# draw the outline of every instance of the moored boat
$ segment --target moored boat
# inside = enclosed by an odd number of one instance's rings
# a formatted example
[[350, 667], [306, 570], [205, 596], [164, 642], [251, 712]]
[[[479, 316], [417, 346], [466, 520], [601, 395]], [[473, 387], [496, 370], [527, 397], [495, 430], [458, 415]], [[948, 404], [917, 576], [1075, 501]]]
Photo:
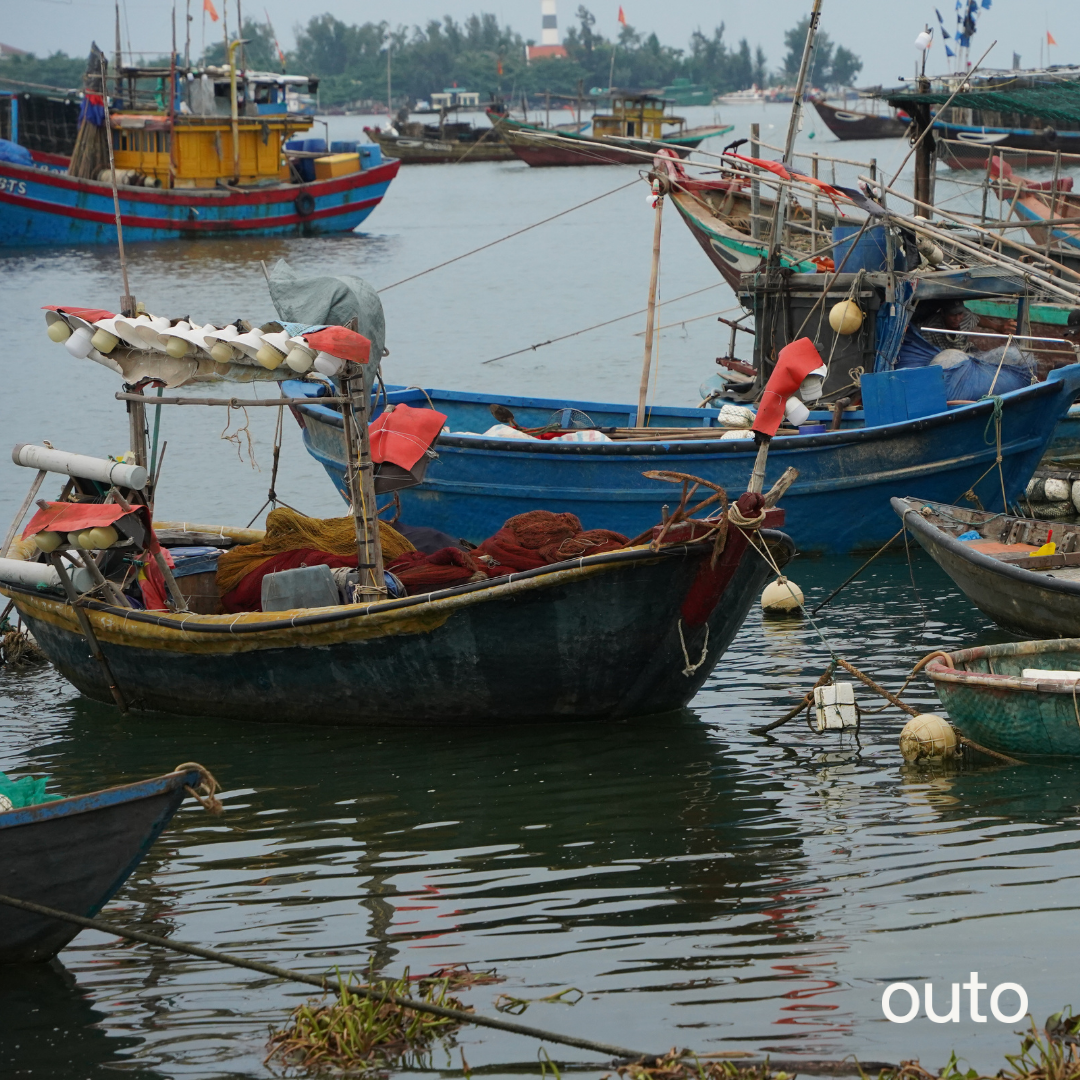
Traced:
[[941, 654], [930, 661], [924, 669], [949, 715], [964, 736], [991, 750], [1023, 758], [1050, 756], [1080, 757], [1080, 712], [1076, 703], [1080, 678], [1080, 640], [1073, 638], [1049, 641], [1029, 641], [978, 647]]
[[910, 122], [908, 118], [896, 112], [892, 115], [884, 115], [847, 109], [831, 104], [822, 97], [814, 96], [811, 101], [822, 120], [830, 131], [841, 141], [893, 138], [903, 135], [908, 129]]
[[[1008, 631], [1041, 638], [1080, 637], [1080, 526], [1072, 523], [1034, 519], [951, 505], [920, 498], [893, 498], [892, 507], [921, 546], [980, 610]], [[1044, 550], [1049, 543], [1055, 550]]]
[[[94, 917], [132, 874], [190, 792], [200, 786], [212, 798], [209, 776], [200, 766], [186, 764], [163, 776], [80, 795], [56, 799], [0, 812], [0, 893], [87, 917]], [[37, 962], [51, 959], [80, 931], [77, 926], [6, 906], [0, 908], [0, 964]]]
[[517, 156], [532, 166], [647, 164], [649, 154], [666, 147], [684, 158], [707, 137], [725, 134], [733, 129], [733, 125], [708, 125], [687, 129], [685, 119], [667, 113], [663, 99], [643, 94], [619, 94], [613, 96], [610, 113], [594, 113], [590, 134], [552, 129], [511, 118], [508, 114], [489, 111], [488, 116], [502, 138]]
[[514, 160], [516, 156], [494, 127], [481, 127], [470, 123], [441, 121], [437, 124], [423, 124], [406, 121], [398, 123], [394, 130], [364, 127], [365, 135], [380, 146], [385, 156], [398, 159], [403, 164], [428, 164]]

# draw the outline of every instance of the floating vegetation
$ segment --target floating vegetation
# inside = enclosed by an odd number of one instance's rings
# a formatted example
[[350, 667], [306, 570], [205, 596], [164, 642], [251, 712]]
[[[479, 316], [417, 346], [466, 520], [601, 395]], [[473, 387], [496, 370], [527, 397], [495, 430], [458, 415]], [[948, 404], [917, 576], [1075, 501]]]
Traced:
[[[618, 1076], [627, 1080], [793, 1080], [793, 1074], [772, 1070], [768, 1061], [741, 1064], [735, 1060], [705, 1060], [692, 1053], [672, 1048], [666, 1055], [651, 1060], [651, 1063], [637, 1062], [621, 1064], [616, 1071]], [[610, 1075], [603, 1080], [612, 1080]]]
[[448, 991], [455, 992], [474, 987], [501, 983], [505, 981], [505, 977], [498, 974], [495, 968], [474, 972], [466, 963], [455, 963], [435, 969], [430, 975], [411, 977], [413, 982], [422, 982], [426, 981], [437, 982], [446, 981]]
[[514, 1015], [522, 1015], [531, 1004], [540, 1003], [546, 1003], [563, 1004], [573, 1006], [583, 999], [585, 995], [583, 991], [575, 987], [571, 987], [544, 997], [533, 999], [520, 998], [507, 994], [500, 994], [495, 1001], [495, 1007], [498, 1011]]
[[[450, 1034], [458, 1027], [457, 1021], [394, 1004], [392, 998], [412, 998], [419, 1002], [465, 1011], [472, 1011], [450, 992], [481, 981], [498, 981], [493, 972], [473, 973], [454, 965], [443, 977], [427, 976], [411, 979], [407, 968], [403, 976], [394, 982], [370, 980], [363, 984], [341, 977], [336, 998], [330, 1002], [310, 1001], [295, 1009], [289, 1027], [271, 1034], [267, 1062], [275, 1059], [290, 1068], [344, 1071], [361, 1074], [402, 1065], [417, 1064], [435, 1040]], [[374, 996], [361, 995], [360, 990], [374, 990]]]

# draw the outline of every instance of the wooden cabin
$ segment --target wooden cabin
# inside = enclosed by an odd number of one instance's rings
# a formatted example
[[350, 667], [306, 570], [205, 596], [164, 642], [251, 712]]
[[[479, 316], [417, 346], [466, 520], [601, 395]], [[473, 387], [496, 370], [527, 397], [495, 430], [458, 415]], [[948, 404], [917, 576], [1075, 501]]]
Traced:
[[681, 131], [686, 125], [685, 119], [667, 113], [664, 99], [651, 95], [619, 95], [612, 98], [611, 113], [596, 113], [592, 120], [593, 135], [597, 137], [608, 136], [659, 140], [666, 134], [665, 127], [673, 127]]

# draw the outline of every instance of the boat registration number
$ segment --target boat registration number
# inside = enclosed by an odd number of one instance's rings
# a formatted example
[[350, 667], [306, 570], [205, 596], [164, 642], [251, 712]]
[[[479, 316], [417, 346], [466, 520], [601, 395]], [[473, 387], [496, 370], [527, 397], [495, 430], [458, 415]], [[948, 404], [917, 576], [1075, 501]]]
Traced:
[[26, 195], [26, 186], [25, 182], [8, 177], [0, 177], [0, 190], [12, 194]]

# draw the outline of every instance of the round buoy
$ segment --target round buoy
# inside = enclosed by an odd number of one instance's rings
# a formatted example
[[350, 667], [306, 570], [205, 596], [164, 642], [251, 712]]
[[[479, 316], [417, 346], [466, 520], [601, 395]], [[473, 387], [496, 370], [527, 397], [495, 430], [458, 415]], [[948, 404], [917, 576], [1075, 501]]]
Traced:
[[952, 757], [956, 752], [957, 740], [955, 731], [948, 721], [936, 714], [918, 714], [907, 722], [900, 735], [899, 745], [902, 755], [907, 762], [923, 759]]
[[47, 332], [48, 337], [54, 342], [61, 343], [65, 342], [71, 336], [72, 332], [70, 328], [65, 322], [58, 318], [48, 325]]
[[49, 531], [43, 531], [34, 535], [33, 539], [35, 544], [40, 551], [48, 553], [56, 550], [64, 540], [63, 536], [57, 532]]
[[862, 311], [854, 301], [844, 300], [834, 305], [829, 314], [829, 323], [834, 332], [841, 335], [851, 335], [858, 331], [862, 325], [864, 316]]
[[86, 535], [89, 542], [88, 548], [92, 550], [98, 550], [110, 547], [118, 541], [119, 535], [116, 529], [111, 526], [91, 528]]
[[13, 804], [10, 798], [4, 795], [0, 795], [0, 812], [4, 812], [13, 809]]
[[763, 612], [767, 614], [788, 615], [801, 609], [804, 599], [802, 591], [798, 586], [785, 577], [781, 576], [765, 587], [761, 596], [761, 604]]

